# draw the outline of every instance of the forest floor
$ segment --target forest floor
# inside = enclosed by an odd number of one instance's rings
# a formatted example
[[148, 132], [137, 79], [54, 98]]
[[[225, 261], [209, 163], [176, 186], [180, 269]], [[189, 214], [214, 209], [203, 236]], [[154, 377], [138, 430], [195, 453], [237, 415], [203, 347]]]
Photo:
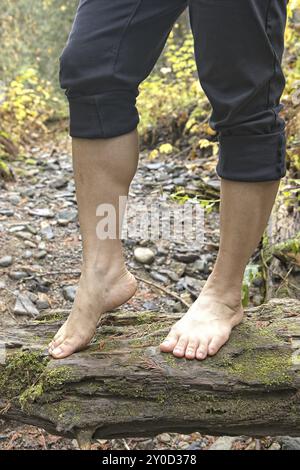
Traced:
[[[1, 324], [5, 326], [5, 318], [18, 322], [20, 326], [33, 317], [37, 318], [54, 309], [70, 309], [74, 298], [80, 270], [81, 250], [69, 139], [59, 140], [31, 149], [28, 159], [20, 159], [13, 162], [12, 169], [16, 176], [15, 181], [3, 183], [0, 198], [0, 304]], [[219, 182], [214, 173], [215, 157], [187, 159], [184, 154], [158, 156], [151, 160], [147, 152], [141, 152], [139, 168], [130, 190], [129, 207], [144, 206], [145, 199], [164, 202], [164, 196], [181, 195], [180, 190], [191, 197], [201, 189], [203, 198], [210, 201], [213, 210], [204, 212], [204, 242], [201, 247], [182, 239], [140, 239], [128, 238], [123, 241], [128, 267], [140, 279], [137, 294], [121, 309], [131, 311], [142, 310], [183, 312], [195, 298], [212, 268], [218, 248], [218, 210]], [[268, 449], [279, 450], [282, 444], [271, 438], [256, 439], [243, 436], [237, 438], [204, 436], [197, 433], [186, 435], [165, 433], [153, 438], [142, 438], [99, 440], [93, 443], [92, 448], [96, 450], [107, 449], [247, 449]], [[0, 420], [0, 449], [78, 449], [77, 441], [51, 435], [36, 427]], [[256, 305], [262, 302], [261, 282], [257, 281], [250, 289], [250, 303]], [[148, 250], [134, 256], [134, 250], [138, 247]], [[251, 262], [256, 263], [256, 254]]]

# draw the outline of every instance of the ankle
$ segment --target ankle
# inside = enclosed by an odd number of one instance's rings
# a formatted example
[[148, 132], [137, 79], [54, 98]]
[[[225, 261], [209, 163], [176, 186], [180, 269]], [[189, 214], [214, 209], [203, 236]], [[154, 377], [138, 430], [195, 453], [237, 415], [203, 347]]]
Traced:
[[82, 266], [81, 272], [83, 276], [99, 279], [107, 278], [110, 279], [124, 275], [127, 271], [123, 258], [116, 258], [112, 257], [112, 258], [100, 260], [84, 260]]
[[229, 279], [216, 273], [213, 271], [208, 278], [204, 287], [202, 291], [202, 294], [213, 297], [216, 297], [226, 303], [230, 306], [235, 307], [241, 304], [242, 294], [242, 281], [235, 279]]

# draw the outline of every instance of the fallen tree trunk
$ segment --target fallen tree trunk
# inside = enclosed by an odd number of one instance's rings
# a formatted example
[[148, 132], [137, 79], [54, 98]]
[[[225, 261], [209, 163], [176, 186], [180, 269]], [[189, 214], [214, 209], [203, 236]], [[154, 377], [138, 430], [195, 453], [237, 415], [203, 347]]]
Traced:
[[86, 350], [63, 360], [52, 360], [47, 356], [46, 345], [60, 324], [65, 312], [58, 312], [18, 326], [13, 320], [0, 330], [0, 342], [6, 345], [6, 360], [0, 369], [0, 404], [2, 417], [42, 427], [53, 433], [78, 438], [81, 443], [94, 438], [109, 438], [154, 435], [164, 431], [188, 433], [194, 431], [215, 435], [281, 435], [300, 436], [300, 301], [288, 299], [274, 299], [264, 305], [248, 310], [245, 321], [234, 330], [231, 340], [217, 356], [201, 362], [174, 358], [171, 354], [160, 354], [157, 345], [174, 321], [175, 314], [143, 313], [117, 313], [105, 315], [92, 345]]

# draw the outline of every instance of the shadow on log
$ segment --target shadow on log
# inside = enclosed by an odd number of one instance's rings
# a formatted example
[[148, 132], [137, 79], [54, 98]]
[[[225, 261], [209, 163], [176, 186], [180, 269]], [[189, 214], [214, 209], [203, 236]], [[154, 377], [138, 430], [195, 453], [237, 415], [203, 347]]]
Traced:
[[52, 433], [77, 438], [84, 446], [93, 438], [110, 438], [154, 435], [165, 431], [187, 433], [195, 431], [213, 435], [281, 435], [300, 436], [300, 301], [288, 299], [274, 299], [266, 304], [249, 310], [243, 323], [234, 330], [231, 340], [217, 356], [201, 362], [175, 358], [171, 355], [160, 353], [157, 345], [177, 316], [150, 312], [138, 313], [112, 313], [104, 316], [94, 341], [88, 349], [63, 360], [51, 360], [47, 355], [46, 346], [61, 323], [66, 312], [45, 315], [25, 324], [17, 324], [12, 321], [1, 328], [0, 342], [6, 345], [6, 360], [0, 369], [0, 399], [1, 417], [15, 420], [44, 428]]

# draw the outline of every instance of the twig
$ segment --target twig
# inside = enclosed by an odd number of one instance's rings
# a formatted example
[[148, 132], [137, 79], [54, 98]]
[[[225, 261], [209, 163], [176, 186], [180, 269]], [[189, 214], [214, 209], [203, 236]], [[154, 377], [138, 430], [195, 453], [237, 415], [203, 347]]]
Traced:
[[190, 306], [190, 304], [183, 300], [180, 296], [169, 290], [153, 282], [135, 275], [136, 279], [142, 282], [158, 289], [162, 291], [168, 295], [174, 298], [182, 303], [185, 307], [189, 308]]
[[125, 439], [122, 439], [122, 441], [127, 451], [128, 449], [128, 451], [131, 450], [127, 443]]

